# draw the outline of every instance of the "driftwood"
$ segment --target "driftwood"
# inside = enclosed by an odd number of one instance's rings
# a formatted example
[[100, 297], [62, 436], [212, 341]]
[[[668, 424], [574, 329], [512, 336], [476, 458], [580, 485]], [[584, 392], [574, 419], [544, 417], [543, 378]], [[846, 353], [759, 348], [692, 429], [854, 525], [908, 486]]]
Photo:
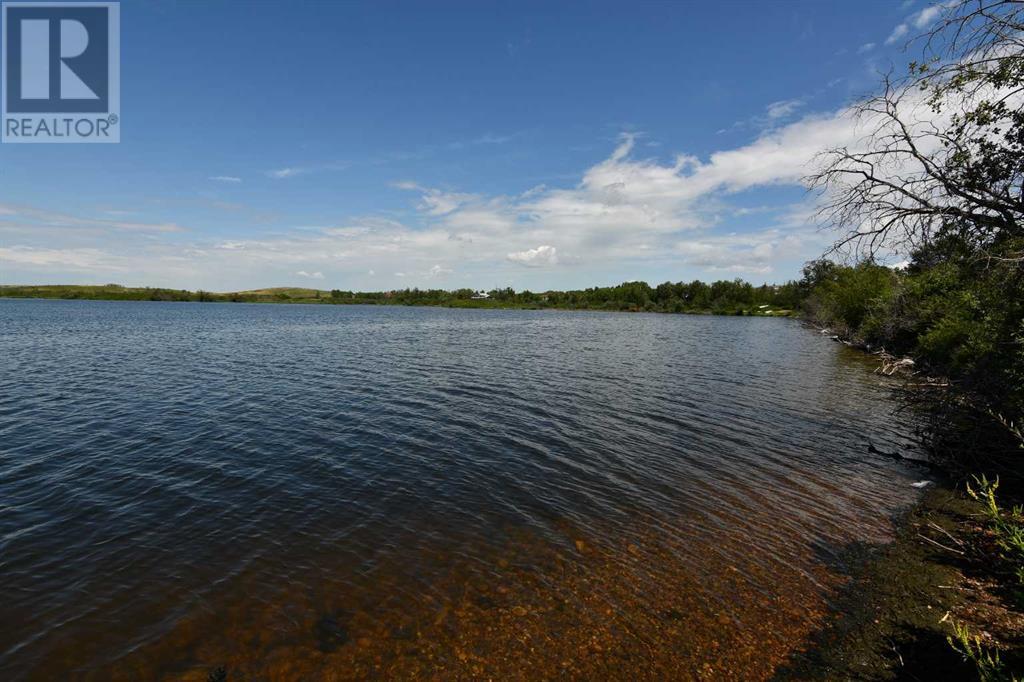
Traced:
[[875, 371], [886, 376], [892, 376], [896, 374], [904, 374], [913, 375], [917, 373], [914, 371], [915, 364], [914, 360], [907, 358], [896, 358], [883, 350], [877, 353], [881, 360], [881, 366]]

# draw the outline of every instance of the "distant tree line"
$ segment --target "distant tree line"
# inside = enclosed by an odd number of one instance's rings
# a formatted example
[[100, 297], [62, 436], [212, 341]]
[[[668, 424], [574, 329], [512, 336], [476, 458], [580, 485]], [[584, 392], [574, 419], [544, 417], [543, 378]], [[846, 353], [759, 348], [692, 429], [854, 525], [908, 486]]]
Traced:
[[500, 288], [487, 292], [487, 298], [482, 298], [472, 289], [447, 290], [414, 288], [384, 292], [360, 292], [333, 290], [324, 302], [350, 304], [434, 305], [457, 307], [527, 308], [540, 309], [544, 308], [677, 313], [704, 313], [738, 315], [764, 312], [763, 306], [777, 313], [794, 311], [799, 305], [801, 293], [796, 281], [778, 285], [764, 284], [756, 286], [739, 279], [706, 283], [699, 281], [671, 283], [666, 282], [653, 287], [645, 282], [634, 281], [607, 287], [595, 287], [579, 290], [535, 292]]

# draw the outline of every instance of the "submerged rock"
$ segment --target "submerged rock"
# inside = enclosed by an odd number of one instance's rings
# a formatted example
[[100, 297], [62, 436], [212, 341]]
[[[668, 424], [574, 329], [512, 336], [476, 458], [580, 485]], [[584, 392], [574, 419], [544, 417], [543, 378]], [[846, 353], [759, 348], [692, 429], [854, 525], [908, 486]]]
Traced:
[[347, 629], [339, 620], [339, 614], [326, 614], [318, 619], [314, 628], [314, 634], [317, 640], [318, 649], [322, 652], [327, 653], [333, 652], [345, 644], [349, 641], [349, 635]]

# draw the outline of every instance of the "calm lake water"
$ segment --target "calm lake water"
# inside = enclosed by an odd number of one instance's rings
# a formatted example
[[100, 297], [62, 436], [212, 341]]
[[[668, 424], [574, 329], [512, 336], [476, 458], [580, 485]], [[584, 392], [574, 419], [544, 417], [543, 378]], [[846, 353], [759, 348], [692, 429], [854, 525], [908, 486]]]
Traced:
[[894, 414], [885, 381], [865, 358], [790, 320], [581, 312], [454, 310], [425, 308], [0, 300], [0, 679], [196, 679], [223, 665], [230, 680], [409, 677], [765, 679], [824, 621], [830, 597], [840, 585], [844, 547], [888, 540], [895, 515], [915, 501], [922, 472], [870, 453], [867, 444], [916, 456], [907, 417]]

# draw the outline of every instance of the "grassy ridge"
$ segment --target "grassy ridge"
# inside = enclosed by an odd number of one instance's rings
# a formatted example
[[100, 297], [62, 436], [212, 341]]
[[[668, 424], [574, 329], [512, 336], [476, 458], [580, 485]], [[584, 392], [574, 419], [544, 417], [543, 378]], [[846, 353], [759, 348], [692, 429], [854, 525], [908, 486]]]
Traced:
[[320, 296], [329, 296], [329, 292], [321, 292], [314, 289], [287, 288], [267, 289], [225, 293], [217, 293], [179, 289], [144, 287], [127, 287], [115, 284], [101, 285], [0, 285], [0, 297], [99, 300], [150, 301], [251, 302], [291, 302], [314, 301]]

